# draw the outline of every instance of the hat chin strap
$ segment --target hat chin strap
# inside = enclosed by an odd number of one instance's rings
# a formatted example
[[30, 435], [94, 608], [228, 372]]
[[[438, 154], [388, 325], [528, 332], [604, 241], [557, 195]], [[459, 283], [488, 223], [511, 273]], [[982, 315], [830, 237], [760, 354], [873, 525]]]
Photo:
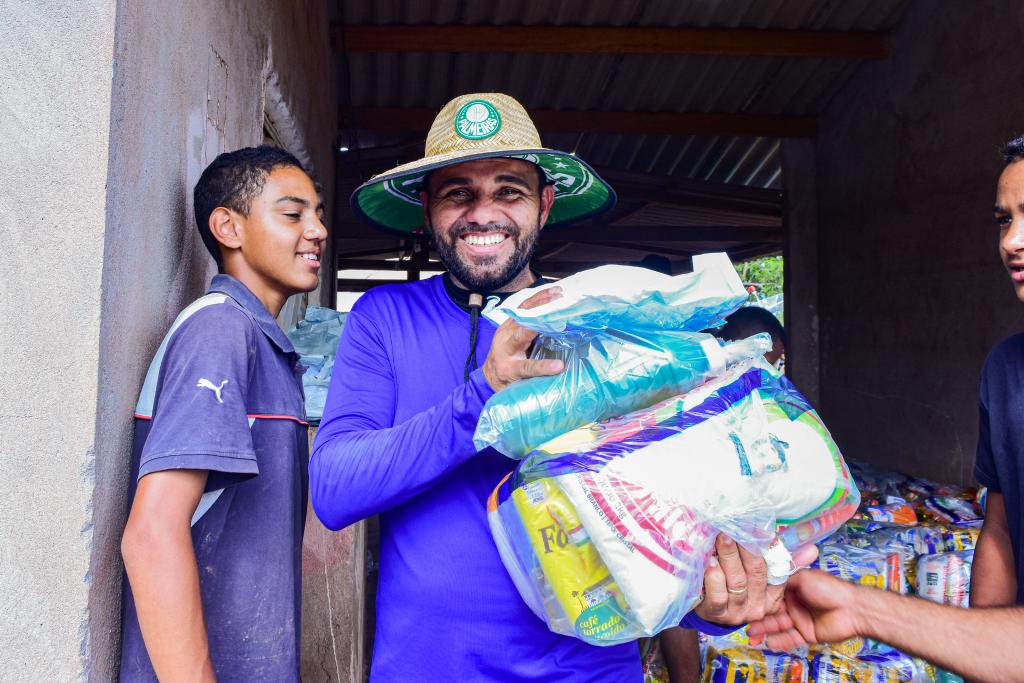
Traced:
[[468, 304], [470, 311], [470, 338], [469, 351], [464, 368], [464, 381], [468, 382], [471, 372], [477, 368], [476, 352], [478, 340], [479, 328], [479, 319], [483, 305], [483, 295], [472, 291], [469, 296]]

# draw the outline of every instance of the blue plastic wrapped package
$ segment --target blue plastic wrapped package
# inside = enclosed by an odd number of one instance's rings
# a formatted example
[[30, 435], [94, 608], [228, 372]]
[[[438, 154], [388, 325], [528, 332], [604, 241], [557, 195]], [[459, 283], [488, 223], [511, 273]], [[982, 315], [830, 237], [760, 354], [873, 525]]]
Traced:
[[760, 360], [744, 362], [690, 392], [624, 416], [582, 426], [542, 445], [519, 462], [513, 473], [501, 482], [488, 501], [489, 521], [502, 561], [527, 604], [552, 630], [604, 646], [658, 633], [679, 623], [699, 597], [706, 565], [720, 531], [767, 559], [771, 581], [782, 581], [793, 568], [789, 551], [829, 535], [853, 513], [860, 499], [836, 447], [813, 411], [785, 378]]
[[[485, 314], [498, 324], [509, 317], [541, 334], [533, 348], [532, 358], [564, 360], [566, 371], [556, 376], [532, 378], [512, 385], [490, 398], [482, 412], [473, 440], [478, 449], [490, 446], [516, 459], [547, 441], [581, 425], [634, 411], [694, 388], [739, 361], [760, 356], [772, 347], [767, 334], [723, 345], [711, 335], [700, 333], [740, 306], [747, 296], [733, 267], [724, 253], [694, 257], [695, 273], [672, 277], [642, 268], [607, 266], [576, 274], [555, 284], [520, 292]], [[519, 304], [537, 292], [554, 285], [562, 288], [562, 297], [537, 308], [525, 309]]]
[[305, 368], [303, 376], [306, 416], [311, 423], [318, 423], [322, 415], [333, 369], [335, 356], [346, 315], [332, 309], [311, 306], [306, 309], [305, 318], [299, 321], [287, 334]]
[[763, 334], [723, 345], [713, 336], [700, 333], [654, 330], [642, 336], [607, 329], [601, 335], [570, 333], [554, 337], [540, 337], [531, 356], [535, 358], [558, 358], [565, 362], [565, 371], [557, 375], [531, 378], [513, 384], [490, 398], [482, 411], [473, 439], [478, 449], [490, 446], [512, 458], [519, 458], [543, 443], [583, 424], [625, 414], [690, 390], [739, 362], [760, 356], [771, 348], [770, 336]]

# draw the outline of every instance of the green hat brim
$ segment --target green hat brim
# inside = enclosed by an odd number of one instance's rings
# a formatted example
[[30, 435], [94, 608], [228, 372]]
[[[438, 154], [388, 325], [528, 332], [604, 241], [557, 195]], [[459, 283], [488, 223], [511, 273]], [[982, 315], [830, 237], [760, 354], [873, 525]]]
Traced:
[[544, 229], [561, 227], [588, 219], [612, 208], [617, 198], [613, 189], [587, 164], [573, 155], [555, 150], [537, 149], [488, 151], [448, 158], [425, 159], [398, 167], [391, 171], [374, 177], [357, 188], [351, 196], [351, 206], [357, 216], [371, 225], [386, 232], [403, 236], [429, 234], [424, 225], [422, 204], [418, 195], [427, 172], [468, 161], [491, 158], [510, 158], [526, 160], [536, 164], [542, 169], [555, 190], [555, 200]]

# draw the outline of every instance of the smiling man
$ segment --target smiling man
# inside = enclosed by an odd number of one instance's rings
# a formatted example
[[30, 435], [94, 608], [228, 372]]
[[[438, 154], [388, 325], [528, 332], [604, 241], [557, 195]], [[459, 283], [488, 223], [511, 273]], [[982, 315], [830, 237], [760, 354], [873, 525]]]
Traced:
[[[379, 512], [382, 539], [371, 681], [636, 681], [642, 679], [639, 652], [634, 644], [600, 648], [552, 632], [527, 607], [502, 564], [488, 527], [485, 499], [515, 463], [492, 449], [477, 452], [472, 437], [484, 403], [497, 391], [520, 379], [561, 372], [561, 361], [529, 360], [527, 352], [536, 334], [509, 322], [497, 328], [478, 314], [487, 299], [499, 299], [542, 280], [529, 267], [540, 233], [598, 214], [612, 206], [616, 195], [591, 168], [572, 155], [544, 148], [523, 106], [506, 95], [492, 93], [458, 96], [440, 111], [428, 135], [425, 158], [373, 178], [355, 191], [351, 201], [356, 214], [379, 229], [404, 235], [428, 232], [448, 273], [421, 282], [377, 287], [361, 297], [349, 315], [339, 347], [332, 382], [310, 464], [311, 498], [318, 517], [333, 530]], [[708, 571], [700, 616], [721, 624], [737, 624], [759, 616], [781, 596], [781, 587], [767, 587], [764, 562], [723, 539], [719, 547], [719, 565]], [[551, 289], [526, 304], [539, 305], [558, 295]], [[687, 624], [716, 628], [691, 614]]]

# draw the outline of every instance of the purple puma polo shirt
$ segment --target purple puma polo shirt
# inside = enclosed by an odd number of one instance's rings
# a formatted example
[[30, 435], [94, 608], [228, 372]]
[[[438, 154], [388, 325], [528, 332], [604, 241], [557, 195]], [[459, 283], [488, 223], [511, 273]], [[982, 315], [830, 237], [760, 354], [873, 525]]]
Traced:
[[[217, 275], [207, 293], [180, 313], [152, 360], [136, 409], [130, 498], [134, 498], [137, 479], [153, 472], [175, 469], [208, 470], [207, 488], [192, 520], [192, 538], [199, 570], [202, 601], [212, 660], [218, 681], [299, 681], [301, 550], [307, 498], [308, 439], [298, 355], [267, 309], [249, 289], [230, 275]], [[157, 681], [141, 633], [128, 578], [123, 581], [121, 681]]]

